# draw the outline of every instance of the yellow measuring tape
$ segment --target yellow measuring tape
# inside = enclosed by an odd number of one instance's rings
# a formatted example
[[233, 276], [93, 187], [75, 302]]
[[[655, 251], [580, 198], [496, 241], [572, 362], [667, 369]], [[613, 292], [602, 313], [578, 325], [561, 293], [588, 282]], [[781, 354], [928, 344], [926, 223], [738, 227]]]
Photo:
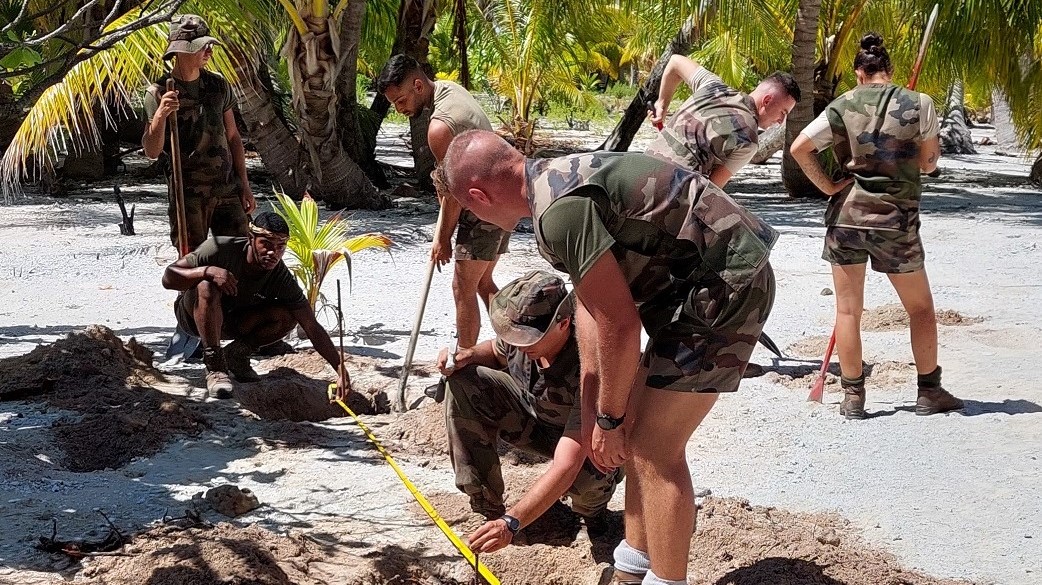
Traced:
[[[396, 473], [401, 481], [424, 510], [471, 566], [475, 564], [475, 556], [473, 552], [455, 533], [440, 516], [432, 505], [419, 491], [397, 464], [393, 458], [383, 447], [370, 430], [352, 410], [341, 400], [334, 398], [337, 385], [333, 383], [328, 386], [328, 397], [349, 414], [363, 431], [369, 440], [383, 456]], [[483, 564], [478, 563], [478, 569], [479, 573], [489, 585], [500, 585], [498, 578]]]

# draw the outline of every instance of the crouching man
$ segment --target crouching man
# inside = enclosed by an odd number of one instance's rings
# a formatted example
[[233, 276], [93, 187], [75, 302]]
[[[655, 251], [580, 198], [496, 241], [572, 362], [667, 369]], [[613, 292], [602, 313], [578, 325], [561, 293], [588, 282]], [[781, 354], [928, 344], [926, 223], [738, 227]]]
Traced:
[[[284, 219], [272, 211], [259, 214], [250, 224], [248, 237], [212, 237], [193, 251], [166, 268], [162, 281], [164, 288], [182, 291], [175, 302], [175, 314], [180, 327], [201, 339], [208, 392], [218, 398], [231, 398], [233, 376], [236, 382], [250, 382], [260, 379], [250, 364], [250, 355], [259, 348], [282, 339], [299, 323], [317, 351], [338, 373], [338, 392], [342, 397], [350, 388], [350, 380], [345, 368], [341, 368], [340, 356], [328, 334], [318, 323], [300, 287], [282, 260], [289, 237], [289, 229]], [[222, 338], [232, 340], [225, 349], [220, 346]]]
[[[585, 518], [588, 528], [605, 509], [622, 475], [620, 469], [601, 474], [588, 459], [581, 438], [581, 427], [594, 421], [583, 421], [579, 393], [579, 355], [573, 327], [574, 299], [558, 276], [534, 270], [507, 285], [493, 297], [490, 308], [491, 321], [498, 338], [457, 352], [454, 372], [446, 368], [448, 350], [443, 350], [437, 362], [442, 373], [448, 375], [446, 394], [446, 419], [450, 456], [456, 476], [456, 486], [470, 497], [472, 509], [490, 520], [470, 536], [470, 547], [479, 552], [490, 552], [509, 545], [517, 531], [534, 521], [566, 494], [570, 497], [572, 510]], [[517, 448], [553, 459], [549, 468], [508, 511], [503, 500], [505, 489], [496, 446], [499, 439]]]

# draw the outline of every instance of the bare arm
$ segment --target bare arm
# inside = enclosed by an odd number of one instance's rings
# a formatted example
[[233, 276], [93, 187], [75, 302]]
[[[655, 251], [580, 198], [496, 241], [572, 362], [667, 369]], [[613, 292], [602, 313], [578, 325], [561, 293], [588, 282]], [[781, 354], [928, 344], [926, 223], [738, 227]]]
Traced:
[[825, 172], [817, 158], [814, 143], [805, 135], [801, 134], [796, 138], [791, 147], [790, 152], [807, 176], [819, 190], [831, 197], [852, 183], [853, 179], [849, 177], [837, 182], [833, 181]]
[[240, 179], [242, 189], [240, 197], [245, 213], [252, 213], [256, 208], [256, 202], [249, 183], [246, 170], [244, 145], [234, 118], [233, 110], [229, 109], [224, 112], [225, 133], [235, 170]]
[[341, 401], [351, 389], [351, 381], [346, 365], [342, 363], [340, 352], [334, 345], [328, 333], [317, 321], [314, 313], [309, 305], [305, 303], [290, 311], [305, 332], [313, 347], [337, 372], [338, 376], [336, 398]]
[[147, 125], [142, 140], [143, 152], [149, 159], [156, 159], [162, 153], [165, 141], [167, 117], [178, 110], [179, 104], [177, 91], [163, 93], [156, 111]]
[[[506, 512], [519, 520], [521, 527], [529, 525], [543, 514], [557, 501], [563, 496], [575, 480], [588, 453], [574, 433], [566, 433], [558, 442], [550, 466], [525, 493], [517, 504]], [[482, 553], [491, 552], [501, 549], [510, 543], [512, 538], [504, 520], [499, 519], [488, 522], [475, 531], [468, 539], [472, 548]]]
[[[629, 287], [614, 256], [605, 252], [589, 269], [575, 290], [584, 310], [577, 313], [576, 321], [581, 361], [581, 386], [585, 402], [588, 389], [596, 392], [596, 412], [617, 418], [624, 417], [639, 362], [641, 325]], [[593, 424], [591, 449], [593, 463], [603, 471], [621, 466], [626, 458], [624, 428], [606, 431]]]
[[940, 153], [939, 137], [935, 136], [922, 142], [920, 147], [919, 164], [921, 171], [926, 173], [930, 173], [937, 169]]
[[185, 291], [195, 287], [201, 282], [206, 280], [214, 283], [223, 294], [233, 296], [237, 295], [237, 281], [234, 275], [227, 270], [218, 266], [207, 265], [195, 267], [190, 267], [183, 258], [167, 267], [162, 278], [164, 288], [172, 290]]
[[652, 115], [652, 122], [657, 124], [663, 122], [673, 95], [680, 83], [687, 82], [702, 65], [683, 55], [672, 55], [666, 65], [660, 83], [658, 99], [655, 103], [655, 110]]
[[727, 168], [723, 166], [718, 166], [712, 170], [709, 176], [709, 180], [718, 187], [723, 188], [734, 174]]
[[[432, 248], [431, 259], [443, 264], [451, 258], [451, 238], [457, 227], [462, 207], [453, 197], [437, 192], [440, 208], [439, 221]], [[428, 129], [428, 143], [436, 160], [440, 163], [453, 137], [450, 129], [445, 123], [439, 120], [431, 120]]]

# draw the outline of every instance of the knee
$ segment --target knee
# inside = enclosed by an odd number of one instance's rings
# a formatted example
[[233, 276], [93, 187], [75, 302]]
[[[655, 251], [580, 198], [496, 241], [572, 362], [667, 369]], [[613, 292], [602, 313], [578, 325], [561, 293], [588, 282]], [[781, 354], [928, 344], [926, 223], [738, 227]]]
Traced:
[[927, 301], [925, 302], [911, 304], [905, 307], [911, 321], [917, 323], [928, 324], [935, 323], [936, 317], [932, 302]]
[[477, 288], [477, 292], [482, 298], [487, 299], [496, 294], [499, 290], [497, 286], [490, 275], [482, 278], [478, 283]]
[[196, 291], [200, 300], [204, 300], [210, 302], [219, 301], [222, 295], [222, 294], [218, 286], [212, 282], [205, 280], [203, 280], [196, 285]]
[[452, 289], [455, 297], [458, 301], [462, 299], [468, 299], [477, 293], [477, 283], [470, 279], [458, 273], [454, 277], [452, 284]]

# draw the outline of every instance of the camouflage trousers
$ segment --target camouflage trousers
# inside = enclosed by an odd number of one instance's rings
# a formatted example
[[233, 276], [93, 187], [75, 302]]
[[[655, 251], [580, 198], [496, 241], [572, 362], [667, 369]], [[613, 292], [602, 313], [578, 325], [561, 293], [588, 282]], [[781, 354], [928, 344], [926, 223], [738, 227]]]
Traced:
[[692, 288], [678, 287], [644, 303], [639, 308], [642, 322], [650, 337], [642, 358], [642, 365], [648, 369], [647, 386], [660, 389], [711, 393], [736, 391], [771, 310], [775, 295], [775, 281], [772, 267], [768, 263], [753, 279], [751, 284], [736, 292], [720, 279], [701, 282]]
[[481, 220], [471, 211], [464, 209], [461, 213], [457, 226], [456, 243], [454, 250], [454, 255], [457, 260], [471, 260], [492, 261], [497, 259], [499, 255], [507, 252], [508, 248], [510, 233], [495, 225]]
[[871, 267], [875, 272], [897, 274], [915, 272], [924, 269], [925, 253], [919, 234], [919, 226], [918, 222], [908, 230], [894, 230], [864, 229], [834, 226], [827, 229], [822, 258], [834, 265], [848, 265], [863, 264], [871, 260]]
[[[520, 385], [506, 372], [482, 366], [468, 366], [449, 376], [446, 392], [446, 425], [450, 457], [455, 473], [455, 482], [458, 489], [469, 496], [473, 511], [491, 518], [504, 514], [504, 485], [497, 445], [499, 439], [516, 448], [546, 458], [552, 458], [556, 447], [564, 432], [563, 428], [540, 422], [529, 402], [524, 399]], [[592, 516], [605, 509], [623, 475], [621, 468], [610, 474], [601, 474], [587, 458], [567, 494], [571, 498], [571, 508], [578, 514]]]
[[[189, 244], [188, 249], [192, 251], [208, 238], [208, 231], [212, 231], [214, 236], [246, 236], [248, 231], [248, 219], [240, 201], [239, 190], [224, 196], [216, 196], [198, 193], [185, 188], [185, 214]], [[170, 236], [172, 244], [176, 247], [178, 243], [176, 207], [172, 195], [169, 201], [168, 213], [170, 224]]]

